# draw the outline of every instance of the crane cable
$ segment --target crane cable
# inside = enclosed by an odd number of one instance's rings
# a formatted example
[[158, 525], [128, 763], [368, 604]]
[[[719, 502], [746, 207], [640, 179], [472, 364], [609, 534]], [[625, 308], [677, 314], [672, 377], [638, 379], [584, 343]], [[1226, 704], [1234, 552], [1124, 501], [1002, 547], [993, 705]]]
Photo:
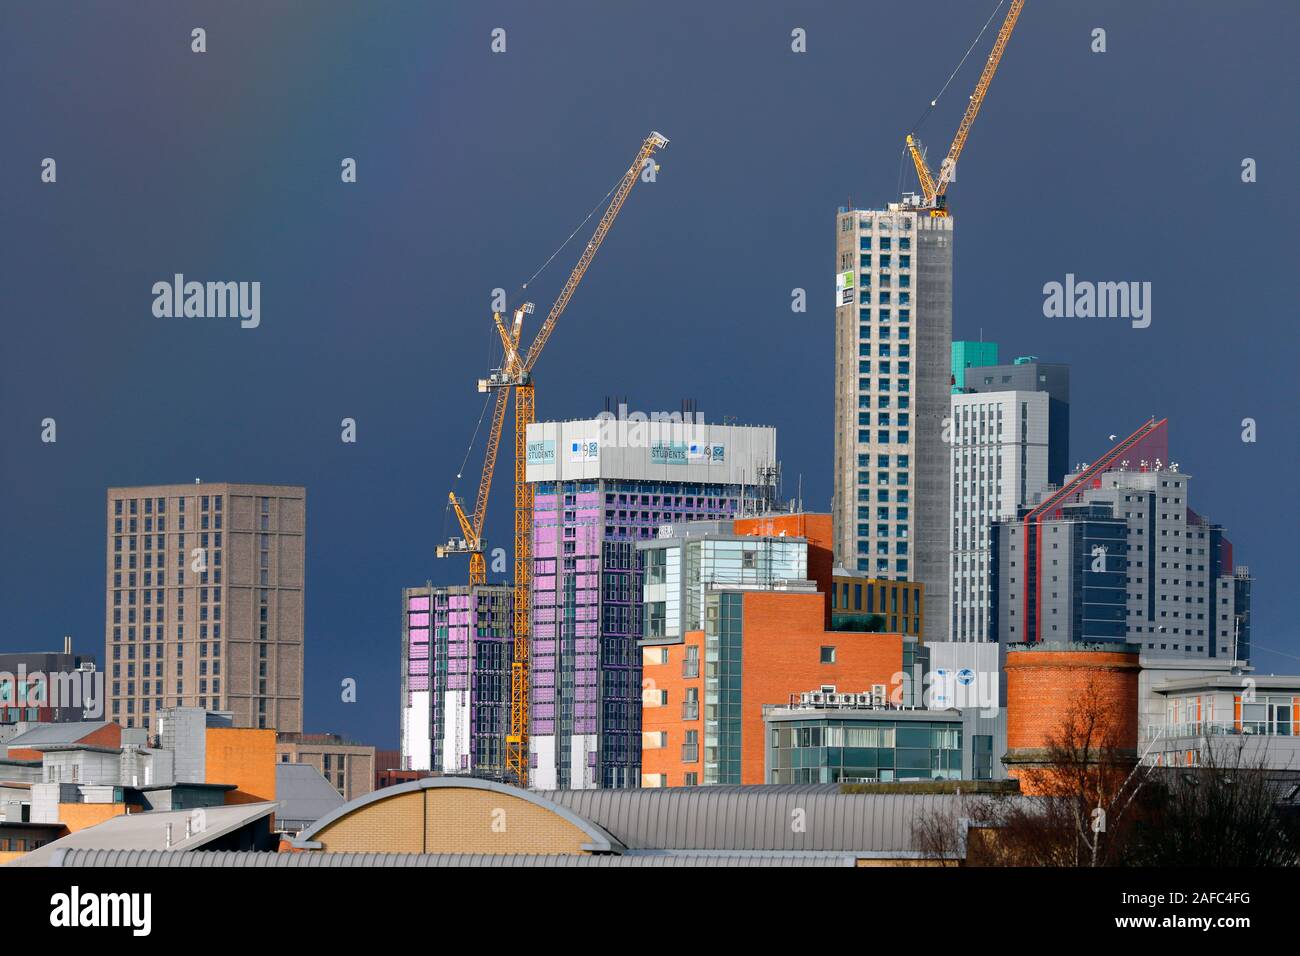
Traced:
[[525, 290], [551, 263], [578, 233], [587, 224], [597, 211], [607, 204], [610, 197], [625, 177], [621, 176], [605, 195], [591, 210], [583, 220], [532, 276], [521, 285], [520, 291]]
[[[544, 271], [591, 219], [597, 211], [607, 204], [610, 197], [623, 181], [624, 175], [620, 177], [579, 224], [542, 265], [520, 287], [520, 293], [524, 290]], [[493, 396], [489, 391], [485, 397], [484, 403], [477, 423], [461, 465], [456, 474], [456, 480], [459, 481], [462, 477], [475, 444], [488, 408]], [[452, 511], [449, 499], [444, 510], [444, 536], [449, 528]]]
[[[494, 397], [490, 391], [485, 393], [485, 397], [478, 421], [466, 450], [464, 457], [455, 477], [457, 482], [461, 480], [477, 440], [489, 404]], [[452, 512], [450, 498], [445, 505], [444, 513], [443, 534], [445, 538], [449, 529]]]
[[993, 10], [988, 19], [937, 95], [931, 100], [929, 105], [923, 112], [920, 117], [912, 126], [913, 133], [919, 129], [934, 109], [939, 101], [990, 25], [1006, 0], [998, 0], [997, 6]]

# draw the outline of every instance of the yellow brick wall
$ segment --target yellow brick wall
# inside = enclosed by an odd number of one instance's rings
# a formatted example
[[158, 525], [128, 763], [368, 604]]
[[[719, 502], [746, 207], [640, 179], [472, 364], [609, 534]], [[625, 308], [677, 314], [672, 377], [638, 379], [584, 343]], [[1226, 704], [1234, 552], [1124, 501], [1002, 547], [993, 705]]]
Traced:
[[424, 798], [422, 792], [412, 792], [377, 801], [341, 818], [325, 828], [315, 837], [328, 852], [363, 852], [424, 853]]
[[429, 799], [425, 830], [427, 853], [566, 854], [580, 854], [582, 845], [591, 842], [586, 834], [554, 812], [516, 797], [486, 791], [465, 789], [439, 793], [438, 789], [425, 791]]
[[389, 797], [361, 808], [323, 829], [315, 838], [329, 852], [553, 854], [579, 854], [590, 839], [583, 831], [553, 812], [514, 796], [466, 788], [435, 788]]

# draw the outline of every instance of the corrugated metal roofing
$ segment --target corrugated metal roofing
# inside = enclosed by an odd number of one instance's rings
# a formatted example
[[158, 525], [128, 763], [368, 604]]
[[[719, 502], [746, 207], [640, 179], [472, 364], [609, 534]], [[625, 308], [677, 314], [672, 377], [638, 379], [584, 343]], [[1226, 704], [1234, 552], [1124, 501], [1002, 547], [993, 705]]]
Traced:
[[149, 850], [95, 850], [66, 850], [53, 860], [51, 865], [64, 867], [145, 868], [219, 868], [460, 867], [834, 867], [855, 865], [854, 857], [840, 854], [801, 854], [597, 855], [392, 854], [305, 852], [298, 853], [214, 852], [184, 852]]
[[954, 794], [843, 794], [836, 785], [802, 787], [713, 787], [618, 790], [553, 791], [539, 794], [600, 826], [632, 850], [821, 851], [907, 856], [918, 852], [913, 836], [913, 824], [926, 812], [944, 812], [961, 818], [964, 798]]

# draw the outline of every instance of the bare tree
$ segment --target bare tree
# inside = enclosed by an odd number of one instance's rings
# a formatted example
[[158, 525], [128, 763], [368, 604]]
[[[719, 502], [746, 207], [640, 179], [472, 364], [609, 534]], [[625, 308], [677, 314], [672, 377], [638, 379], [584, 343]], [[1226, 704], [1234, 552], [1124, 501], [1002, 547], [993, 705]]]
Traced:
[[1293, 813], [1284, 812], [1280, 807], [1282, 795], [1296, 786], [1295, 774], [1268, 770], [1262, 747], [1253, 757], [1247, 755], [1248, 737], [1229, 739], [1206, 738], [1200, 750], [1199, 766], [1154, 768], [1143, 802], [1147, 811], [1144, 822], [1133, 831], [1124, 861], [1138, 865], [1189, 865], [1231, 867], [1300, 866], [1300, 822]]
[[917, 816], [912, 825], [912, 836], [914, 844], [925, 859], [936, 861], [942, 866], [959, 866], [960, 858], [964, 854], [966, 842], [965, 823], [952, 803], [948, 803], [939, 808], [922, 811]]
[[1009, 846], [1021, 848], [1029, 865], [1096, 866], [1118, 862], [1117, 849], [1133, 821], [1129, 813], [1134, 797], [1144, 780], [1137, 772], [1137, 757], [1131, 748], [1125, 748], [1112, 704], [1105, 699], [1095, 678], [1065, 712], [1057, 730], [1047, 741], [1045, 761], [1023, 772], [1022, 779], [1038, 797], [1010, 808], [1005, 818]]
[[1185, 768], [1142, 766], [1132, 750], [1124, 746], [1109, 706], [1092, 683], [1063, 716], [1057, 731], [1049, 738], [1042, 763], [1022, 773], [1022, 785], [1033, 794], [989, 803], [984, 810], [993, 827], [993, 839], [984, 841], [984, 862], [994, 865], [1047, 866], [1161, 865], [1250, 866], [1294, 866], [1300, 864], [1300, 817], [1282, 809], [1283, 795], [1297, 787], [1296, 774], [1268, 770], [1262, 748], [1248, 758], [1248, 737], [1229, 742], [1205, 738], [1198, 766]]

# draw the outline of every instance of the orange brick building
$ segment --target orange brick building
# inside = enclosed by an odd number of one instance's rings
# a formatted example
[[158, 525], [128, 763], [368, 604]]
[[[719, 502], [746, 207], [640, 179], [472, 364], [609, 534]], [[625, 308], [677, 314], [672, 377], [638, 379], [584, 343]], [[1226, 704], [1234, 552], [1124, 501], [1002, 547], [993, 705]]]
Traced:
[[713, 531], [645, 543], [647, 628], [643, 652], [642, 785], [647, 787], [764, 782], [764, 706], [787, 706], [792, 696], [833, 684], [840, 692], [870, 692], [875, 685], [892, 686], [903, 667], [903, 635], [828, 630], [828, 594], [833, 568], [830, 550], [831, 516], [793, 514], [737, 520], [730, 535]]
[[[1063, 645], [1060, 649], [1033, 644], [1009, 645], [1005, 665], [1007, 685], [1007, 754], [1004, 759], [1010, 776], [1022, 779], [1022, 790], [1032, 790], [1024, 770], [1043, 767], [1051, 741], [1061, 736], [1063, 720], [1073, 708], [1087, 707], [1101, 714], [1092, 742], [1094, 747], [1113, 743], [1119, 759], [1137, 759], [1138, 737], [1139, 655], [1136, 647], [1125, 645], [1103, 649], [1085, 645]], [[1096, 705], [1088, 704], [1095, 694]]]
[[814, 582], [819, 592], [830, 593], [834, 572], [833, 541], [833, 524], [830, 514], [813, 514], [800, 512], [736, 519], [733, 523], [734, 533], [738, 535], [772, 537], [784, 536], [802, 538], [807, 542], [807, 578]]
[[271, 729], [259, 729], [209, 726], [205, 733], [205, 780], [210, 783], [235, 785], [236, 789], [225, 794], [225, 804], [269, 802], [276, 800], [276, 731]]

